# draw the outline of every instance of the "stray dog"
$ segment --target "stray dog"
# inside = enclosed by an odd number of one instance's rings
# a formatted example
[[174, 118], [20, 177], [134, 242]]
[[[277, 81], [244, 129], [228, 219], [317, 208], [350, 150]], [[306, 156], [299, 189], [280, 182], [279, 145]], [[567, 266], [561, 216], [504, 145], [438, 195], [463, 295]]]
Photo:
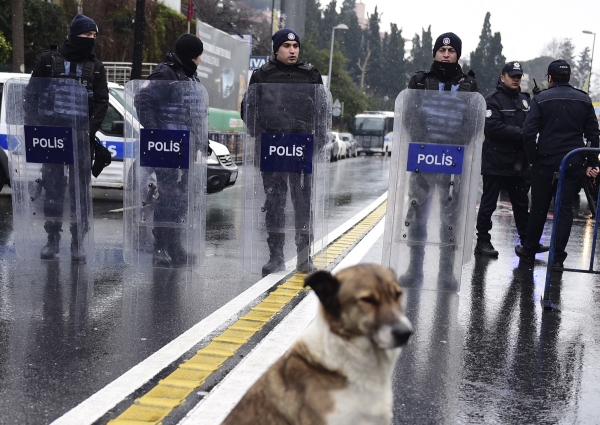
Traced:
[[249, 390], [225, 420], [222, 425], [273, 425], [277, 424], [296, 425], [372, 425], [391, 423], [393, 398], [391, 380], [394, 365], [402, 346], [408, 343], [412, 332], [412, 326], [402, 309], [402, 290], [393, 272], [386, 268], [373, 264], [362, 264], [342, 270], [334, 276], [326, 271], [319, 271], [305, 278], [305, 286], [310, 286], [319, 298], [321, 306], [318, 315], [285, 355], [270, 367]]

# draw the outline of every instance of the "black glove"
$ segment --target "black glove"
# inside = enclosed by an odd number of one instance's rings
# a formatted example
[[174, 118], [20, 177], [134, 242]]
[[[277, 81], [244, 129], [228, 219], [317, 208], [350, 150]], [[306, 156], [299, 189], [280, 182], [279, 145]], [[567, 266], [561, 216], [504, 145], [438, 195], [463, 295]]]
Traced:
[[532, 94], [533, 92], [534, 96], [540, 94], [542, 90], [539, 88], [535, 79], [533, 79], [534, 83], [534, 88], [532, 90]]
[[92, 175], [96, 178], [99, 176], [103, 169], [109, 165], [112, 161], [112, 157], [110, 152], [105, 146], [101, 144], [97, 137], [95, 141], [94, 152], [94, 162], [92, 166]]

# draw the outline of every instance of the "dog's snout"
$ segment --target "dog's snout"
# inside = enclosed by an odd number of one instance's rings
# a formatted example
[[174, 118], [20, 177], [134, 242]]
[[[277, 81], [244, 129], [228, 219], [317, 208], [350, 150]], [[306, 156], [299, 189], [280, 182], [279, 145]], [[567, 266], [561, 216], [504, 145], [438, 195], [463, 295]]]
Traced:
[[392, 334], [394, 338], [395, 344], [397, 346], [401, 346], [405, 345], [409, 342], [410, 338], [413, 333], [413, 329], [407, 319], [405, 324], [404, 322], [406, 321], [402, 321], [394, 326], [392, 330]]

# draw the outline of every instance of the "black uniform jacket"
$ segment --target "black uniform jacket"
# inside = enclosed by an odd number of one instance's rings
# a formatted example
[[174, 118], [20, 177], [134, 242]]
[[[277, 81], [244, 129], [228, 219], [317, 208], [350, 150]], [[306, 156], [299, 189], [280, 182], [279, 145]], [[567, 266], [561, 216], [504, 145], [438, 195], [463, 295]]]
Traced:
[[[313, 66], [305, 62], [299, 62], [290, 66], [286, 65], [279, 61], [274, 56], [269, 58], [269, 61], [254, 71], [250, 79], [249, 86], [256, 83], [303, 84], [323, 84], [322, 76], [318, 70]], [[245, 120], [246, 93], [243, 98], [241, 105], [241, 117]], [[302, 109], [301, 105], [297, 105], [300, 112]]]
[[522, 138], [522, 128], [530, 108], [530, 96], [526, 93], [521, 93], [520, 88], [512, 90], [499, 80], [495, 90], [486, 96], [486, 102], [485, 139], [483, 143], [482, 158], [482, 174], [491, 175], [511, 176], [524, 175], [528, 169], [528, 165]]
[[[591, 147], [599, 147], [600, 130], [591, 99], [586, 93], [574, 88], [569, 83], [557, 83], [535, 96], [531, 103], [531, 108], [524, 123], [523, 134], [523, 140], [529, 164], [537, 163], [541, 165], [558, 165], [567, 153], [574, 149], [584, 147], [583, 136], [591, 143]], [[595, 165], [597, 160], [591, 159], [588, 164]], [[536, 137], [539, 132], [539, 137], [536, 144]]]
[[[434, 71], [432, 66], [431, 70], [427, 72], [421, 71], [415, 73], [408, 82], [408, 89], [440, 90], [439, 84], [440, 80]], [[456, 91], [478, 92], [477, 82], [474, 76], [463, 73], [459, 65], [458, 67], [458, 71], [448, 82], [453, 86], [458, 86]]]
[[195, 81], [200, 82], [200, 81], [195, 73], [192, 77], [188, 77], [185, 73], [178, 57], [173, 53], [168, 53], [165, 58], [165, 62], [159, 64], [148, 77], [147, 80], [157, 80], [180, 81]]
[[[93, 142], [95, 133], [99, 130], [108, 110], [109, 96], [106, 72], [103, 63], [90, 53], [89, 60], [94, 60], [94, 75], [92, 85], [93, 96], [90, 100], [89, 105], [89, 114], [90, 136], [91, 141]], [[51, 50], [44, 51], [34, 68], [31, 77], [37, 78], [41, 77], [52, 78], [53, 72], [53, 59]], [[65, 61], [71, 61], [62, 44], [58, 49]]]

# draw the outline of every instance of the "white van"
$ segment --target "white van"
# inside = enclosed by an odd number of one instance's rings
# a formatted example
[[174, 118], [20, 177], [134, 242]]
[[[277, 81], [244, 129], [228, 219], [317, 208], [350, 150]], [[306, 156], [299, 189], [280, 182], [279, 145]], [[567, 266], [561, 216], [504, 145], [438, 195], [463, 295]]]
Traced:
[[[92, 178], [92, 188], [123, 189], [123, 152], [124, 148], [123, 125], [125, 112], [124, 101], [124, 86], [108, 82], [109, 93], [109, 104], [107, 113], [96, 136], [107, 149], [111, 152], [112, 160], [111, 164], [102, 171], [98, 178]], [[209, 145], [213, 153], [207, 160], [207, 179], [208, 191], [213, 191], [221, 189], [225, 186], [235, 184], [238, 174], [238, 168], [231, 158], [230, 153], [226, 146], [210, 140]], [[9, 73], [0, 73], [0, 93], [1, 98], [0, 123], [0, 147], [8, 151], [7, 140], [6, 114], [5, 101], [2, 96], [4, 82], [11, 78], [29, 78], [29, 74]]]

